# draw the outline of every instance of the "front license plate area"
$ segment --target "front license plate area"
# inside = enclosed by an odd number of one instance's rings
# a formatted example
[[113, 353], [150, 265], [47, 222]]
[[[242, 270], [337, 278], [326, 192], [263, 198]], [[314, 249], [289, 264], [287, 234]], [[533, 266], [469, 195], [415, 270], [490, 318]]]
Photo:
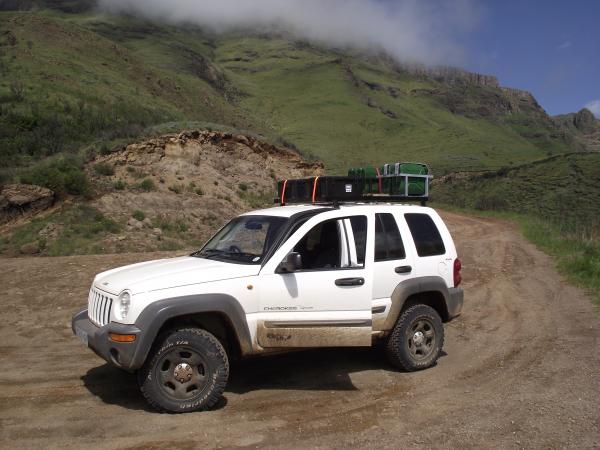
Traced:
[[88, 337], [87, 333], [83, 330], [77, 327], [75, 327], [75, 333], [78, 339], [83, 342], [87, 347], [88, 345]]

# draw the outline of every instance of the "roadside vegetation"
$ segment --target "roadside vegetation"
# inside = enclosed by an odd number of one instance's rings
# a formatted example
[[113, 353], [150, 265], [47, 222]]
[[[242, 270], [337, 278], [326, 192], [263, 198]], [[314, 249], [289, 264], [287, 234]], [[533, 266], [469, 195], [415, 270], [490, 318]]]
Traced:
[[43, 217], [36, 217], [23, 226], [18, 228], [10, 235], [0, 239], [0, 253], [15, 256], [22, 254], [43, 254], [49, 256], [64, 256], [76, 254], [93, 254], [106, 252], [98, 242], [102, 239], [120, 232], [122, 228], [120, 224], [109, 218], [93, 207], [79, 204], [72, 207], [66, 207]]
[[433, 201], [431, 206], [444, 205], [471, 213], [501, 217], [517, 221], [520, 225], [525, 236], [540, 248], [554, 257], [560, 270], [572, 281], [588, 290], [600, 305], [600, 185], [595, 181], [600, 179], [600, 153], [562, 155], [513, 168], [502, 169], [469, 177], [456, 177], [436, 184], [432, 191]]

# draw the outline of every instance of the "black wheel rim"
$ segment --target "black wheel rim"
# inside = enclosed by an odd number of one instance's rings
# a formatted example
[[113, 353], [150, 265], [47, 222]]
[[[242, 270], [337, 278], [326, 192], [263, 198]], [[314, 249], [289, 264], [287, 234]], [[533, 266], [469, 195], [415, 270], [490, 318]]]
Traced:
[[426, 318], [419, 318], [413, 322], [407, 333], [406, 346], [412, 358], [416, 360], [424, 360], [431, 356], [436, 347], [436, 335], [434, 326], [432, 321]]
[[189, 400], [194, 398], [201, 394], [206, 385], [209, 378], [208, 367], [203, 356], [192, 348], [184, 347], [175, 347], [163, 355], [158, 362], [156, 369], [157, 380], [164, 393], [177, 400]]

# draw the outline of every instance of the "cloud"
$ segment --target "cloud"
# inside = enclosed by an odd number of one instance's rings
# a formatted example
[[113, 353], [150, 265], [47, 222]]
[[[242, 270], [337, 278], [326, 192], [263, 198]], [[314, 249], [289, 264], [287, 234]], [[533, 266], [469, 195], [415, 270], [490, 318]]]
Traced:
[[598, 100], [593, 100], [589, 102], [585, 105], [585, 108], [589, 109], [596, 117], [600, 119], [600, 99], [596, 99]]
[[400, 62], [416, 62], [428, 64], [460, 64], [464, 59], [464, 50], [459, 41], [480, 22], [480, 11], [474, 0], [431, 0], [426, 2], [417, 0], [170, 0], [99, 0], [101, 8], [113, 12], [127, 12], [155, 20], [160, 20], [176, 24], [194, 24], [219, 32], [246, 29], [265, 31], [277, 30], [290, 32], [294, 37], [331, 46], [383, 50]]
[[556, 47], [557, 50], [563, 50], [571, 47], [572, 46], [572, 42], [568, 40], [566, 41], [565, 41]]

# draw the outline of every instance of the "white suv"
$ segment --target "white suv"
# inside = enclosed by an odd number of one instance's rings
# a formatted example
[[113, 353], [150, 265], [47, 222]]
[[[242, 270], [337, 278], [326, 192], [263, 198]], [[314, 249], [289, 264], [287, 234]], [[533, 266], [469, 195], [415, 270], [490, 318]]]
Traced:
[[115, 366], [138, 373], [141, 390], [151, 405], [161, 411], [184, 412], [210, 408], [221, 397], [227, 383], [230, 359], [285, 349], [319, 347], [371, 346], [376, 339], [384, 339], [387, 354], [392, 364], [409, 372], [434, 365], [443, 346], [444, 332], [442, 322], [460, 314], [464, 294], [459, 287], [461, 265], [451, 236], [439, 215], [427, 206], [377, 204], [350, 204], [333, 207], [313, 205], [282, 206], [250, 212], [234, 219], [225, 226], [200, 250], [186, 257], [140, 263], [99, 273], [94, 279], [86, 308], [73, 317], [73, 332], [100, 356]]

